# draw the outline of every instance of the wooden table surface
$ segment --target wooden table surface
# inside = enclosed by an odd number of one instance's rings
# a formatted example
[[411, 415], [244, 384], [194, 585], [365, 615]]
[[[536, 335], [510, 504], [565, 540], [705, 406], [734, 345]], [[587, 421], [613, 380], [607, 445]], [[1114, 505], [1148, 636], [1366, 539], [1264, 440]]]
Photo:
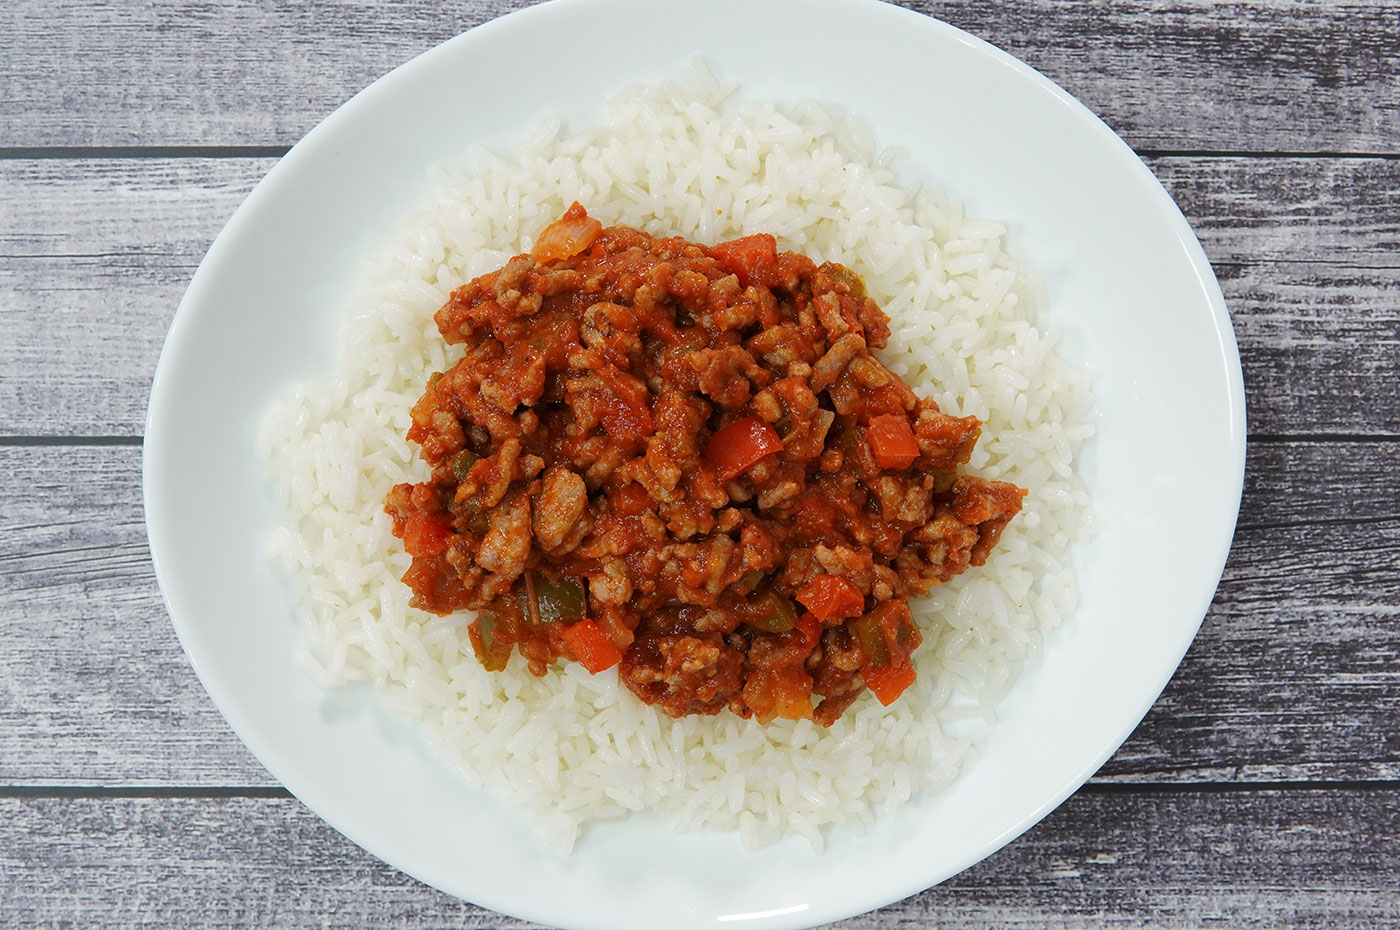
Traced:
[[[1221, 586], [1197, 641], [1155, 708], [1113, 759], [1060, 809], [1005, 850], [931, 891], [839, 925], [843, 928], [1053, 926], [1242, 926], [1375, 927], [1400, 925], [1400, 244], [1400, 6], [1391, 0], [1291, 3], [1273, 0], [1064, 3], [1057, 0], [913, 0], [907, 4], [969, 30], [1020, 57], [1083, 100], [1134, 147], [1181, 205], [1216, 268], [1235, 323], [1248, 387], [1248, 471], [1238, 531]], [[514, 1], [228, 0], [6, 0], [0, 11], [0, 562], [0, 927], [514, 927], [523, 925], [420, 885], [355, 847], [292, 799], [246, 751], [205, 696], [177, 643], [154, 581], [140, 506], [141, 437], [150, 381], [168, 323], [196, 264], [236, 205], [288, 147], [348, 96], [393, 66], [518, 4]]]

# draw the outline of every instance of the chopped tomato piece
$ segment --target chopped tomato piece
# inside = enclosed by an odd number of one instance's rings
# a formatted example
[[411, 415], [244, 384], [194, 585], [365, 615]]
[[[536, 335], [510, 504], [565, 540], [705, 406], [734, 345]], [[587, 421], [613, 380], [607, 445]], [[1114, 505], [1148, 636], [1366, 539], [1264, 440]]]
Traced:
[[628, 516], [634, 516], [643, 513], [651, 508], [652, 500], [649, 494], [643, 486], [635, 482], [631, 482], [613, 490], [607, 496], [615, 513]]
[[649, 408], [650, 395], [644, 383], [634, 376], [625, 373], [610, 364], [604, 364], [595, 371], [599, 378], [612, 394], [605, 397], [601, 405], [600, 418], [607, 432], [616, 439], [627, 441], [639, 440], [655, 432], [655, 424]]
[[801, 719], [810, 718], [812, 711], [811, 699], [813, 678], [800, 668], [792, 668], [776, 679], [774, 692], [775, 702], [774, 711], [776, 716], [787, 719]]
[[537, 261], [563, 260], [584, 252], [601, 233], [603, 224], [587, 215], [585, 210], [578, 202], [574, 202], [561, 218], [544, 229], [532, 250], [532, 257]]
[[811, 695], [814, 681], [802, 668], [789, 666], [782, 669], [752, 673], [742, 689], [745, 702], [754, 712], [760, 722], [768, 722], [775, 718], [796, 719], [810, 718], [812, 711]]
[[773, 427], [758, 417], [752, 416], [737, 420], [717, 431], [710, 439], [705, 450], [705, 457], [715, 468], [722, 481], [728, 481], [741, 474], [769, 455], [781, 451], [782, 443]]
[[815, 577], [797, 593], [796, 599], [823, 622], [859, 616], [864, 610], [865, 597], [854, 584], [836, 575], [823, 574]]
[[822, 630], [822, 623], [815, 617], [809, 613], [803, 615], [794, 628], [801, 637], [801, 642], [804, 649], [809, 650], [816, 645]]
[[756, 234], [716, 245], [709, 250], [711, 256], [726, 269], [738, 277], [741, 285], [745, 287], [753, 285], [772, 287], [780, 283], [778, 271], [778, 258], [775, 238], [768, 234]]
[[894, 415], [904, 418], [905, 410], [901, 393], [890, 384], [865, 392], [862, 397], [861, 414], [861, 421], [867, 424], [874, 419], [883, 415]]
[[892, 667], [877, 667], [867, 666], [861, 668], [861, 675], [866, 685], [881, 703], [886, 706], [890, 704], [916, 680], [916, 674], [912, 666]]
[[622, 653], [597, 623], [586, 618], [565, 628], [561, 635], [571, 652], [574, 659], [584, 665], [591, 674], [596, 674], [618, 664], [622, 657]]
[[410, 605], [444, 616], [467, 606], [472, 592], [465, 587], [460, 577], [442, 553], [435, 556], [414, 558], [410, 567], [401, 578], [415, 593]]
[[410, 514], [405, 523], [402, 536], [406, 552], [413, 557], [427, 557], [437, 555], [445, 550], [453, 534], [452, 519], [445, 514], [418, 511]]
[[615, 395], [603, 395], [599, 411], [599, 418], [609, 435], [615, 439], [626, 442], [640, 440], [655, 432], [655, 425], [649, 410], [643, 405], [633, 405], [626, 400]]
[[907, 417], [901, 414], [884, 414], [871, 420], [866, 435], [876, 462], [883, 468], [898, 470], [908, 468], [918, 458], [920, 450]]
[[818, 538], [836, 533], [839, 525], [839, 511], [826, 497], [813, 494], [802, 494], [795, 501], [795, 511], [791, 518], [792, 524], [796, 526], [799, 532], [811, 538]]

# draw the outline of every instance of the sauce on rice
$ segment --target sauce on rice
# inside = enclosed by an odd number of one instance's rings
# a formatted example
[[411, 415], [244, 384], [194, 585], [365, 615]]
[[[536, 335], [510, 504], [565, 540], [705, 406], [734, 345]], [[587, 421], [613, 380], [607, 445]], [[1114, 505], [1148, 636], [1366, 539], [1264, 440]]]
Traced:
[[886, 344], [889, 321], [848, 268], [777, 250], [771, 235], [751, 236], [710, 247], [618, 226], [605, 229], [576, 204], [542, 234], [533, 251], [458, 289], [435, 316], [445, 340], [467, 346], [460, 363], [430, 379], [408, 433], [433, 471], [428, 482], [396, 485], [385, 505], [413, 563], [403, 580], [414, 591], [412, 605], [440, 614], [475, 609], [470, 638], [485, 667], [498, 671], [517, 650], [537, 676], [561, 657], [598, 672], [613, 666], [635, 695], [673, 716], [731, 711], [742, 716], [809, 718], [828, 726], [867, 688], [888, 705], [915, 679], [910, 656], [921, 640], [906, 601], [985, 561], [1026, 492], [1013, 485], [960, 474], [981, 432], [977, 418], [944, 415], [870, 354]]

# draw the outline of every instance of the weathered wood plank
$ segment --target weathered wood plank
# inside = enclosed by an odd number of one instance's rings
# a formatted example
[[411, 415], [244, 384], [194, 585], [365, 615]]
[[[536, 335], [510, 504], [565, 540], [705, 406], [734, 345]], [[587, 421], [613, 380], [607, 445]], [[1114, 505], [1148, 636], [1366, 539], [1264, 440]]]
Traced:
[[[1397, 443], [1272, 443], [1252, 446], [1239, 534], [1215, 603], [1193, 648], [1154, 711], [1099, 775], [1097, 780], [1161, 782], [1400, 779], [1400, 498], [1395, 493]], [[252, 759], [209, 703], [182, 654], [156, 591], [141, 525], [137, 447], [0, 447], [0, 472], [12, 477], [0, 490], [0, 697], [0, 785], [272, 785], [271, 777]]]
[[1381, 437], [1400, 435], [1400, 269], [1380, 270], [1324, 260], [1259, 264], [1218, 264], [1214, 267], [1229, 309], [1242, 356], [1250, 435], [1361, 434]]
[[[291, 144], [355, 91], [400, 63], [481, 22], [528, 3], [524, 0], [475, 0], [448, 8], [426, 0], [395, 3], [392, 14], [369, 0], [325, 0], [315, 3], [51, 3], [23, 0], [0, 7], [0, 32], [8, 36], [8, 53], [0, 64], [0, 138], [6, 146], [196, 145]], [[905, 5], [951, 22], [1015, 54], [1072, 92], [1138, 148], [1181, 150], [1395, 152], [1400, 132], [1400, 23], [1386, 0], [1336, 4], [1298, 4], [1265, 0], [1224, 6], [1203, 0], [1129, 0], [1085, 6], [1052, 0], [981, 2], [970, 0], [901, 0]]]
[[1400, 431], [1400, 395], [1385, 386], [1400, 383], [1400, 211], [1400, 163], [1376, 159], [1329, 160], [1161, 158], [1149, 162], [1191, 222], [1213, 262], [1232, 315], [1244, 367], [1252, 434], [1341, 432], [1395, 434]]
[[1394, 489], [1400, 469], [1400, 444], [1268, 444], [1250, 444], [1246, 485], [1234, 546], [1211, 610], [1189, 654], [1143, 724], [1098, 775], [1099, 781], [1190, 780], [1244, 781], [1400, 778], [1400, 533], [1400, 496]]
[[[1400, 443], [1275, 441], [1279, 436], [1400, 435], [1400, 40], [1400, 16], [1391, 0], [1306, 5], [1275, 0], [1115, 0], [1098, 6], [1039, 0], [898, 0], [1004, 46], [1076, 94], [1141, 151], [1193, 223], [1217, 268], [1240, 335], [1254, 436], [1239, 534], [1214, 605], [1192, 650], [1155, 709], [1088, 787], [1017, 844], [942, 887], [838, 927], [1196, 927], [1211, 921], [1233, 926], [1345, 927], [1399, 925], [1400, 629]], [[365, 855], [289, 798], [198, 796], [217, 787], [274, 785], [214, 710], [182, 656], [154, 585], [141, 522], [138, 448], [0, 447], [0, 667], [0, 926], [529, 926], [435, 893]], [[286, 146], [377, 75], [459, 31], [530, 0], [468, 0], [448, 8], [422, 0], [386, 6], [365, 0], [197, 4], [13, 1], [0, 9], [0, 209], [0, 436], [139, 435], [152, 371], [169, 318], [200, 256], [271, 159], [6, 159], [23, 146]], [[45, 790], [62, 786], [181, 788], [178, 798]], [[1177, 157], [1187, 153], [1379, 153], [1389, 158]], [[1348, 785], [1262, 790], [1261, 782], [1340, 782]]]
[[1164, 156], [1145, 160], [1187, 216], [1213, 262], [1228, 264], [1275, 262], [1331, 263], [1348, 266], [1400, 269], [1400, 163], [1381, 158], [1271, 158]]
[[[1190, 928], [1217, 921], [1226, 926], [1310, 928], [1388, 926], [1400, 919], [1400, 895], [1393, 878], [1400, 866], [1400, 843], [1394, 830], [1395, 791], [1270, 791], [1235, 793], [1080, 793], [1009, 847], [940, 886], [875, 912], [830, 925], [845, 930], [891, 930], [898, 927], [984, 928], [988, 926]], [[358, 849], [292, 799], [133, 799], [7, 798], [0, 801], [0, 922], [8, 926], [163, 927], [171, 924], [251, 928], [292, 926], [524, 928], [532, 925], [467, 904], [418, 883]]]
[[147, 548], [140, 488], [140, 447], [0, 448], [0, 472], [10, 476], [0, 493], [0, 627], [7, 633], [0, 641], [0, 783], [179, 785], [183, 784], [272, 785], [274, 781], [235, 736], [204, 693], [180, 647], [158, 591]]
[[165, 331], [194, 270], [220, 228], [273, 162], [268, 159], [126, 161], [95, 163], [32, 161], [0, 162], [0, 363], [9, 374], [0, 383], [0, 432], [12, 435], [139, 435], [143, 430], [148, 393]]
[[[112, 160], [108, 161], [0, 160], [0, 371], [0, 435], [139, 435], [144, 422], [147, 392], [166, 328], [189, 277], [223, 222], [271, 164], [267, 159]], [[1267, 159], [1161, 158], [1150, 162], [1195, 226], [1216, 265], [1234, 318], [1245, 366], [1253, 433], [1350, 433], [1385, 435], [1400, 433], [1400, 162], [1371, 159]]]

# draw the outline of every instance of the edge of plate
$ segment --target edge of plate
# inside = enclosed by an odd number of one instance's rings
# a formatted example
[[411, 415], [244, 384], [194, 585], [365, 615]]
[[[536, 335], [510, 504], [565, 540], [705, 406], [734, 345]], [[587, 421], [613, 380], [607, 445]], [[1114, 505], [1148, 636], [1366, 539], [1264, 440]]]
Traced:
[[[1215, 547], [1215, 582], [1200, 600], [1198, 617], [1183, 640], [1168, 675], [1154, 685], [1152, 696], [1079, 773], [1015, 827], [971, 852], [960, 867], [919, 880], [894, 881], [850, 900], [851, 907], [827, 912], [804, 911], [788, 914], [756, 915], [744, 924], [769, 930], [796, 930], [880, 908], [938, 884], [985, 859], [1033, 827], [1083, 785], [1123, 743], [1155, 703], [1190, 646], [1208, 610], [1228, 555], [1243, 487], [1246, 435], [1243, 375], [1235, 337], [1223, 295], [1203, 249], [1177, 205], [1138, 155], [1090, 109], [1044, 75], [1006, 52], [944, 21], [879, 0], [808, 0], [837, 6], [864, 7], [874, 14], [901, 18], [910, 28], [944, 32], [947, 37], [975, 49], [1000, 66], [1010, 68], [1050, 94], [1090, 130], [1130, 159], [1171, 216], [1175, 234], [1186, 250], [1210, 307], [1229, 379], [1230, 429], [1233, 441], [1229, 473], [1235, 506], [1228, 519], [1230, 530]], [[307, 141], [347, 118], [345, 113], [361, 97], [383, 93], [396, 77], [479, 41], [563, 6], [612, 5], [616, 0], [548, 0], [480, 24], [424, 52], [386, 73], [350, 98], [314, 127], [260, 180], [223, 227], [196, 270], [171, 322], [152, 381], [142, 458], [142, 495], [150, 553], [163, 603], [193, 669], [213, 701], [213, 696], [172, 609], [161, 570], [163, 545], [153, 528], [152, 509], [159, 510], [157, 484], [161, 468], [154, 455], [163, 436], [160, 407], [171, 347], [182, 341], [189, 306], [199, 303], [204, 267], [219, 260], [229, 232], [245, 223], [251, 208], [305, 155]], [[228, 722], [253, 755], [307, 807], [369, 853], [388, 863], [377, 839], [345, 826], [313, 786], [287, 783], [278, 772], [282, 761], [247, 739], [242, 728]], [[544, 899], [526, 908], [516, 901], [498, 901], [488, 888], [470, 899], [478, 905], [543, 923], [559, 923], [563, 917], [570, 926], [604, 928], [605, 923], [569, 921], [570, 913]], [[389, 864], [421, 881], [431, 882], [397, 864]], [[665, 0], [683, 6], [689, 0]]]

